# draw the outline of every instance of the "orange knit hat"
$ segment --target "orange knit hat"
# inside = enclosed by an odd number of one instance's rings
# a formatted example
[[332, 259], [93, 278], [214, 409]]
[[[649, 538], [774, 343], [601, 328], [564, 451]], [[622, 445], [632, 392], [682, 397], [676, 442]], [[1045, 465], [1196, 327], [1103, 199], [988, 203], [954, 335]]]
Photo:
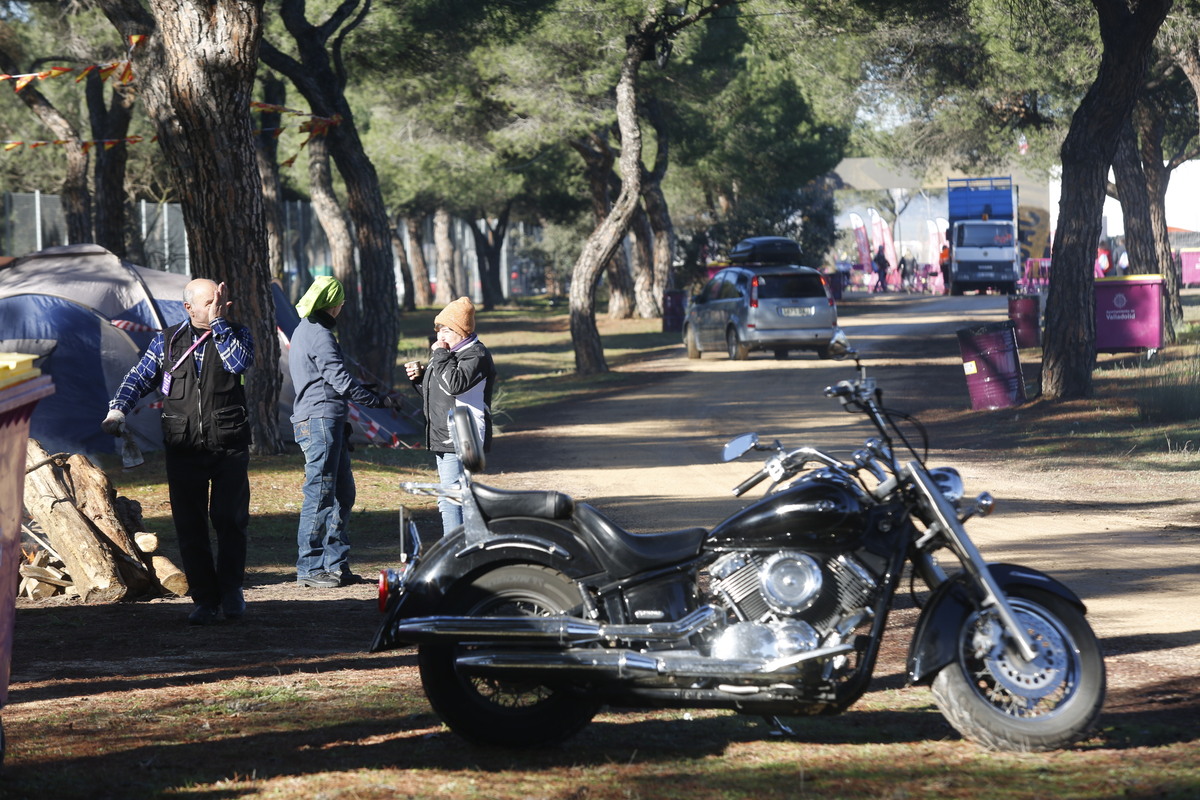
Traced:
[[449, 303], [435, 318], [434, 323], [446, 326], [464, 337], [470, 336], [475, 331], [475, 307], [470, 297], [464, 296]]

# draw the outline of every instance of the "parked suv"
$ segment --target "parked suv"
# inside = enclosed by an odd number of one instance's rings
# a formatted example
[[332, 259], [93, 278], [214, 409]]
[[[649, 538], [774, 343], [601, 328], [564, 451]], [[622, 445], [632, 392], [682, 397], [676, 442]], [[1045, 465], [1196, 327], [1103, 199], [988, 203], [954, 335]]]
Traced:
[[813, 350], [821, 358], [830, 358], [829, 345], [838, 331], [835, 305], [822, 274], [815, 269], [786, 262], [799, 257], [799, 249], [793, 241], [781, 237], [757, 237], [743, 241], [734, 249], [730, 259], [739, 263], [720, 269], [688, 304], [683, 330], [688, 358], [699, 358], [703, 353], [724, 350], [732, 360], [745, 360], [753, 350], [770, 350], [779, 358], [785, 358], [791, 349]]

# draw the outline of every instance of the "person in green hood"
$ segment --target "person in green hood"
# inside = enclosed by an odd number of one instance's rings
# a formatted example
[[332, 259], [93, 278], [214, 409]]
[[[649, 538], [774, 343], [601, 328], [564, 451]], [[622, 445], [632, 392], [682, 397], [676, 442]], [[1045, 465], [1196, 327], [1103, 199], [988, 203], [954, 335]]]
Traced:
[[308, 587], [332, 588], [358, 581], [349, 564], [350, 546], [347, 523], [357, 494], [348, 449], [348, 417], [350, 401], [365, 407], [396, 407], [391, 398], [361, 383], [346, 370], [342, 349], [334, 335], [335, 324], [345, 302], [345, 289], [335, 277], [318, 276], [295, 307], [302, 318], [292, 337], [289, 354], [289, 370], [296, 393], [291, 419], [295, 440], [306, 456], [303, 498], [297, 537], [297, 582]]

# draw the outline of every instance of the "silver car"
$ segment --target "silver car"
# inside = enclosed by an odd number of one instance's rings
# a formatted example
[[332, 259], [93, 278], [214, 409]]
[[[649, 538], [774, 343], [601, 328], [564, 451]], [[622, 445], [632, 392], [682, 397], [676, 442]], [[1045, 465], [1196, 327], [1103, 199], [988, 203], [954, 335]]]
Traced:
[[830, 358], [829, 345], [838, 331], [836, 308], [823, 275], [815, 269], [803, 266], [772, 264], [747, 264], [724, 268], [715, 274], [699, 294], [690, 299], [684, 321], [683, 336], [689, 358], [699, 358], [704, 352], [725, 351], [731, 359], [745, 360], [753, 350], [772, 350], [776, 358], [786, 358], [790, 350], [812, 350], [821, 358]]

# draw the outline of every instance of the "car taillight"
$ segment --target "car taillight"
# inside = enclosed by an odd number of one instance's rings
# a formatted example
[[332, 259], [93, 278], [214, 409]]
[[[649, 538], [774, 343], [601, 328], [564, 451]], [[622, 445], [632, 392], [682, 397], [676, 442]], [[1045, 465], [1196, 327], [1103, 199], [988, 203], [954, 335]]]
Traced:
[[749, 304], [750, 308], [758, 308], [758, 297], [759, 277], [754, 275], [751, 282], [750, 293], [750, 299]]

